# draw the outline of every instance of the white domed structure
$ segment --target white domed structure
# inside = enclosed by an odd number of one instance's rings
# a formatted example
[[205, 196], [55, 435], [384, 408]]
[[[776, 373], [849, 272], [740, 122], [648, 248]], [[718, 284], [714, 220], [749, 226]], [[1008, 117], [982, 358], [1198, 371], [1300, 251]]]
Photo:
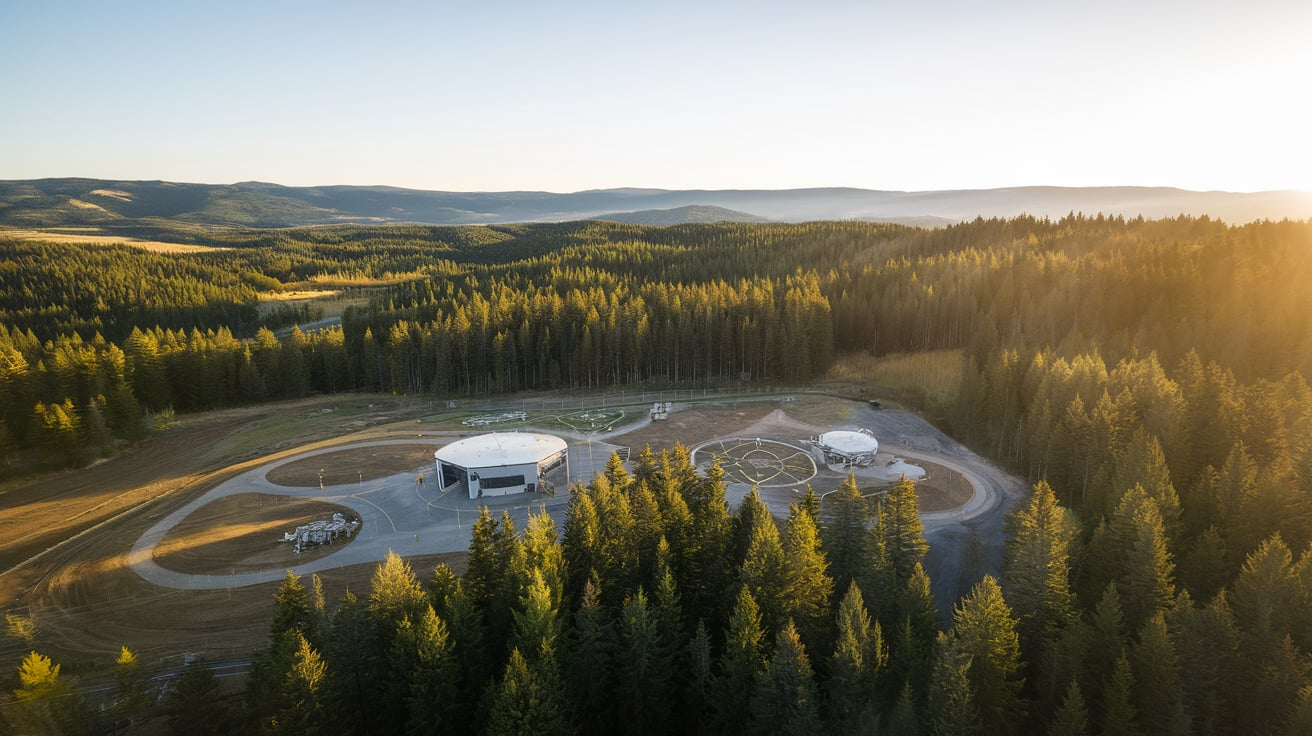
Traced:
[[879, 447], [878, 441], [869, 430], [863, 428], [858, 430], [837, 430], [826, 432], [814, 438], [808, 443], [817, 448], [823, 453], [825, 462], [831, 465], [866, 466], [873, 462]]
[[519, 432], [507, 432], [481, 435], [460, 440], [434, 452], [440, 485], [444, 490], [455, 484], [464, 484], [471, 499], [483, 496], [497, 496], [537, 492], [543, 484], [544, 476], [568, 462], [567, 446], [564, 440], [550, 435]]

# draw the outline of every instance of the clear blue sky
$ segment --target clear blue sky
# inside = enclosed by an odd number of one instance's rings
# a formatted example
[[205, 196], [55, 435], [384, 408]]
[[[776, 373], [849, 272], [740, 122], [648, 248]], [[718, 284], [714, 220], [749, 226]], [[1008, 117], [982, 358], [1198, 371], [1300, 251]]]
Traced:
[[1237, 191], [1288, 188], [1312, 190], [1312, 3], [1305, 0], [1078, 2], [994, 0], [807, 2], [394, 2], [190, 2], [3, 0], [0, 11], [0, 179], [76, 176], [225, 183], [252, 179], [292, 185], [379, 184], [443, 190], [580, 189], [625, 186], [676, 188], [772, 188], [838, 186], [909, 190], [1029, 185], [1161, 185]]

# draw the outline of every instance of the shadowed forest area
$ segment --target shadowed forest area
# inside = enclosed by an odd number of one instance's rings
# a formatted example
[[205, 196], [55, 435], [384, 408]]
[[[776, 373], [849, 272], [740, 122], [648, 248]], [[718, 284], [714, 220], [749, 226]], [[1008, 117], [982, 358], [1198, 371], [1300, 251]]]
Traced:
[[[446, 728], [470, 732], [813, 733], [1312, 733], [1312, 389], [1312, 222], [1260, 222], [1236, 227], [1204, 218], [1151, 220], [1077, 216], [980, 220], [935, 230], [857, 223], [691, 225], [663, 228], [593, 222], [495, 227], [345, 227], [188, 234], [224, 251], [150, 254], [124, 247], [0, 241], [0, 453], [10, 472], [90, 460], [148, 435], [147, 413], [196, 411], [316, 392], [377, 391], [445, 396], [621, 385], [802, 384], [824, 373], [837, 355], [963, 349], [960, 390], [940, 419], [947, 431], [1035, 484], [1009, 520], [1011, 539], [1002, 579], [987, 578], [942, 619], [930, 603], [914, 497], [868, 506], [852, 493], [797, 505], [779, 526], [750, 499], [730, 513], [718, 477], [700, 478], [678, 454], [640, 460], [631, 475], [614, 466], [576, 496], [560, 536], [543, 515], [521, 535], [506, 520], [480, 519], [464, 576], [441, 567], [420, 586], [399, 559], [383, 563], [368, 595], [327, 604], [290, 578], [279, 593], [268, 652], [258, 658], [245, 709], [208, 720], [293, 733], [299, 713], [339, 719], [346, 734]], [[338, 326], [280, 336], [258, 315], [258, 293], [309, 284], [356, 289], [369, 303], [345, 311]], [[31, 657], [23, 663], [13, 717], [53, 723], [59, 672]]]

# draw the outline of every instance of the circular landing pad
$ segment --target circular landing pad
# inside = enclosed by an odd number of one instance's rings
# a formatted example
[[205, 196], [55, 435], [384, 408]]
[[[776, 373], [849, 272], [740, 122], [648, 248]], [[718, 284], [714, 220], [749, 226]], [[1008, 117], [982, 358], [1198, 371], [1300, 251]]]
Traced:
[[805, 449], [779, 441], [756, 438], [729, 438], [701, 443], [692, 450], [691, 461], [695, 467], [709, 463], [714, 459], [718, 459], [725, 475], [725, 480], [730, 483], [744, 483], [763, 488], [796, 486], [810, 481], [817, 474], [817, 467], [810, 453]]

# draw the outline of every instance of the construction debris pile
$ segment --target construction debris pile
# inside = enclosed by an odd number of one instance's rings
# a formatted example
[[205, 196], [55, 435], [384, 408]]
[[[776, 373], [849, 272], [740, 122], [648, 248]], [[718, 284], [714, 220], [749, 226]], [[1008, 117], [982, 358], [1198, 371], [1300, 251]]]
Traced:
[[349, 540], [360, 527], [360, 521], [353, 519], [347, 520], [342, 513], [334, 513], [331, 520], [321, 520], [297, 527], [293, 532], [284, 534], [284, 541], [294, 543], [294, 551], [299, 554], [306, 546], [315, 545], [331, 544], [340, 537], [344, 536]]

